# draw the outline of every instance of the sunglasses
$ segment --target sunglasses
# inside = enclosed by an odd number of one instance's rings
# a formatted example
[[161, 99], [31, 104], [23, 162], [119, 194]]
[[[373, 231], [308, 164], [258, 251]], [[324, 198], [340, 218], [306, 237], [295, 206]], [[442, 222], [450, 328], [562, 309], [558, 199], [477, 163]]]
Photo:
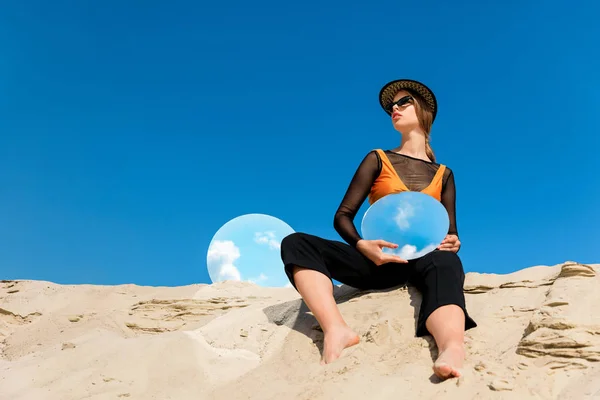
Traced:
[[413, 100], [412, 96], [407, 95], [401, 98], [395, 102], [393, 102], [386, 106], [386, 111], [390, 114], [392, 113], [394, 105], [396, 105], [399, 107]]

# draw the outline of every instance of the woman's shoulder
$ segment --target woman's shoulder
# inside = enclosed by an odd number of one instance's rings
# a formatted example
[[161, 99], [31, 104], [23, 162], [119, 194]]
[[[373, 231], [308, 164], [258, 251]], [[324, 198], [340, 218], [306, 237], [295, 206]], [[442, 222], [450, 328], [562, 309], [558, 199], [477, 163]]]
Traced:
[[364, 154], [362, 161], [363, 164], [380, 165], [382, 161], [381, 160], [381, 154], [385, 151], [381, 149], [372, 149], [370, 150]]
[[444, 164], [440, 164], [445, 168], [443, 176], [443, 183], [446, 184], [450, 178], [454, 179], [454, 174], [452, 169], [448, 166]]
[[381, 156], [379, 155], [385, 152], [385, 150], [376, 148], [375, 148], [373, 149], [372, 149], [366, 153], [365, 157], [378, 158]]
[[358, 169], [361, 173], [366, 171], [377, 172], [380, 170], [382, 162], [379, 154], [378, 153], [377, 149], [373, 149], [364, 154], [360, 163]]
[[437, 164], [439, 167], [437, 168], [442, 168], [442, 167], [446, 170], [443, 172], [448, 173], [452, 173], [452, 169], [449, 165], [442, 162], [438, 162]]

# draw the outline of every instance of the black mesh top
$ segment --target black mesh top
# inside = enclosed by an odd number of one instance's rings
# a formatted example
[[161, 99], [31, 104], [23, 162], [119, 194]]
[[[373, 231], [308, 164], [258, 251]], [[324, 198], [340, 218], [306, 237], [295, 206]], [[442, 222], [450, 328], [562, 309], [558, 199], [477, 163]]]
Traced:
[[[376, 151], [371, 151], [364, 158], [357, 169], [334, 217], [334, 226], [339, 235], [350, 245], [354, 247], [361, 238], [354, 224], [354, 218], [370, 192], [371, 186], [380, 173], [382, 166], [382, 161]], [[390, 150], [384, 150], [386, 154], [403, 183], [412, 191], [421, 191], [429, 185], [440, 166], [439, 164], [396, 153]], [[458, 236], [456, 220], [455, 197], [455, 185], [453, 172], [447, 166], [442, 179], [442, 187], [441, 202], [447, 210], [449, 217], [449, 234], [454, 234]]]

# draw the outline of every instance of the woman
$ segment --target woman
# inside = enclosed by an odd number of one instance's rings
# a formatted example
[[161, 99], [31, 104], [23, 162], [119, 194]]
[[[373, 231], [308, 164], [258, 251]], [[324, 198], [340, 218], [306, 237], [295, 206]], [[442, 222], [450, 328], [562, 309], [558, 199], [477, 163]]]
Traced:
[[[457, 253], [461, 245], [458, 235], [455, 216], [455, 189], [453, 172], [445, 166], [437, 163], [429, 142], [430, 129], [437, 112], [437, 103], [433, 92], [422, 83], [412, 80], [395, 80], [385, 85], [380, 91], [379, 100], [382, 107], [390, 117], [394, 128], [401, 133], [401, 146], [392, 150], [375, 150], [368, 153], [362, 161], [353, 177], [334, 218], [335, 229], [347, 243], [330, 240], [304, 233], [294, 233], [284, 238], [281, 247], [281, 256], [289, 279], [318, 321], [324, 333], [324, 347], [321, 363], [329, 363], [337, 359], [345, 348], [358, 344], [360, 338], [343, 320], [333, 296], [333, 279], [359, 289], [382, 289], [410, 283], [419, 289], [423, 298], [418, 319], [416, 335], [420, 337], [430, 334], [434, 337], [440, 353], [433, 367], [435, 374], [442, 379], [459, 376], [464, 358], [464, 331], [477, 326], [466, 310], [463, 289], [464, 271]], [[371, 204], [386, 195], [408, 190], [424, 192], [438, 199], [447, 209], [450, 221], [449, 231], [439, 248], [417, 259], [408, 261], [382, 251], [383, 247], [396, 248], [398, 245], [380, 240], [365, 240], [360, 237], [353, 223], [355, 215], [367, 197]]]

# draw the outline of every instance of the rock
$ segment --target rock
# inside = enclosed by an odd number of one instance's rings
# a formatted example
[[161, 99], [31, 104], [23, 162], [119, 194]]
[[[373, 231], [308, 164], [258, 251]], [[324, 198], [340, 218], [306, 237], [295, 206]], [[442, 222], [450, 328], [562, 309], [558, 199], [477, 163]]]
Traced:
[[[518, 354], [533, 358], [548, 356], [560, 358], [577, 358], [595, 362], [600, 360], [600, 319], [597, 309], [600, 304], [600, 296], [597, 288], [600, 282], [596, 278], [595, 270], [589, 266], [573, 263], [568, 263], [563, 265], [540, 308], [533, 313], [528, 327], [516, 350]], [[570, 296], [573, 289], [589, 294], [586, 296]]]

